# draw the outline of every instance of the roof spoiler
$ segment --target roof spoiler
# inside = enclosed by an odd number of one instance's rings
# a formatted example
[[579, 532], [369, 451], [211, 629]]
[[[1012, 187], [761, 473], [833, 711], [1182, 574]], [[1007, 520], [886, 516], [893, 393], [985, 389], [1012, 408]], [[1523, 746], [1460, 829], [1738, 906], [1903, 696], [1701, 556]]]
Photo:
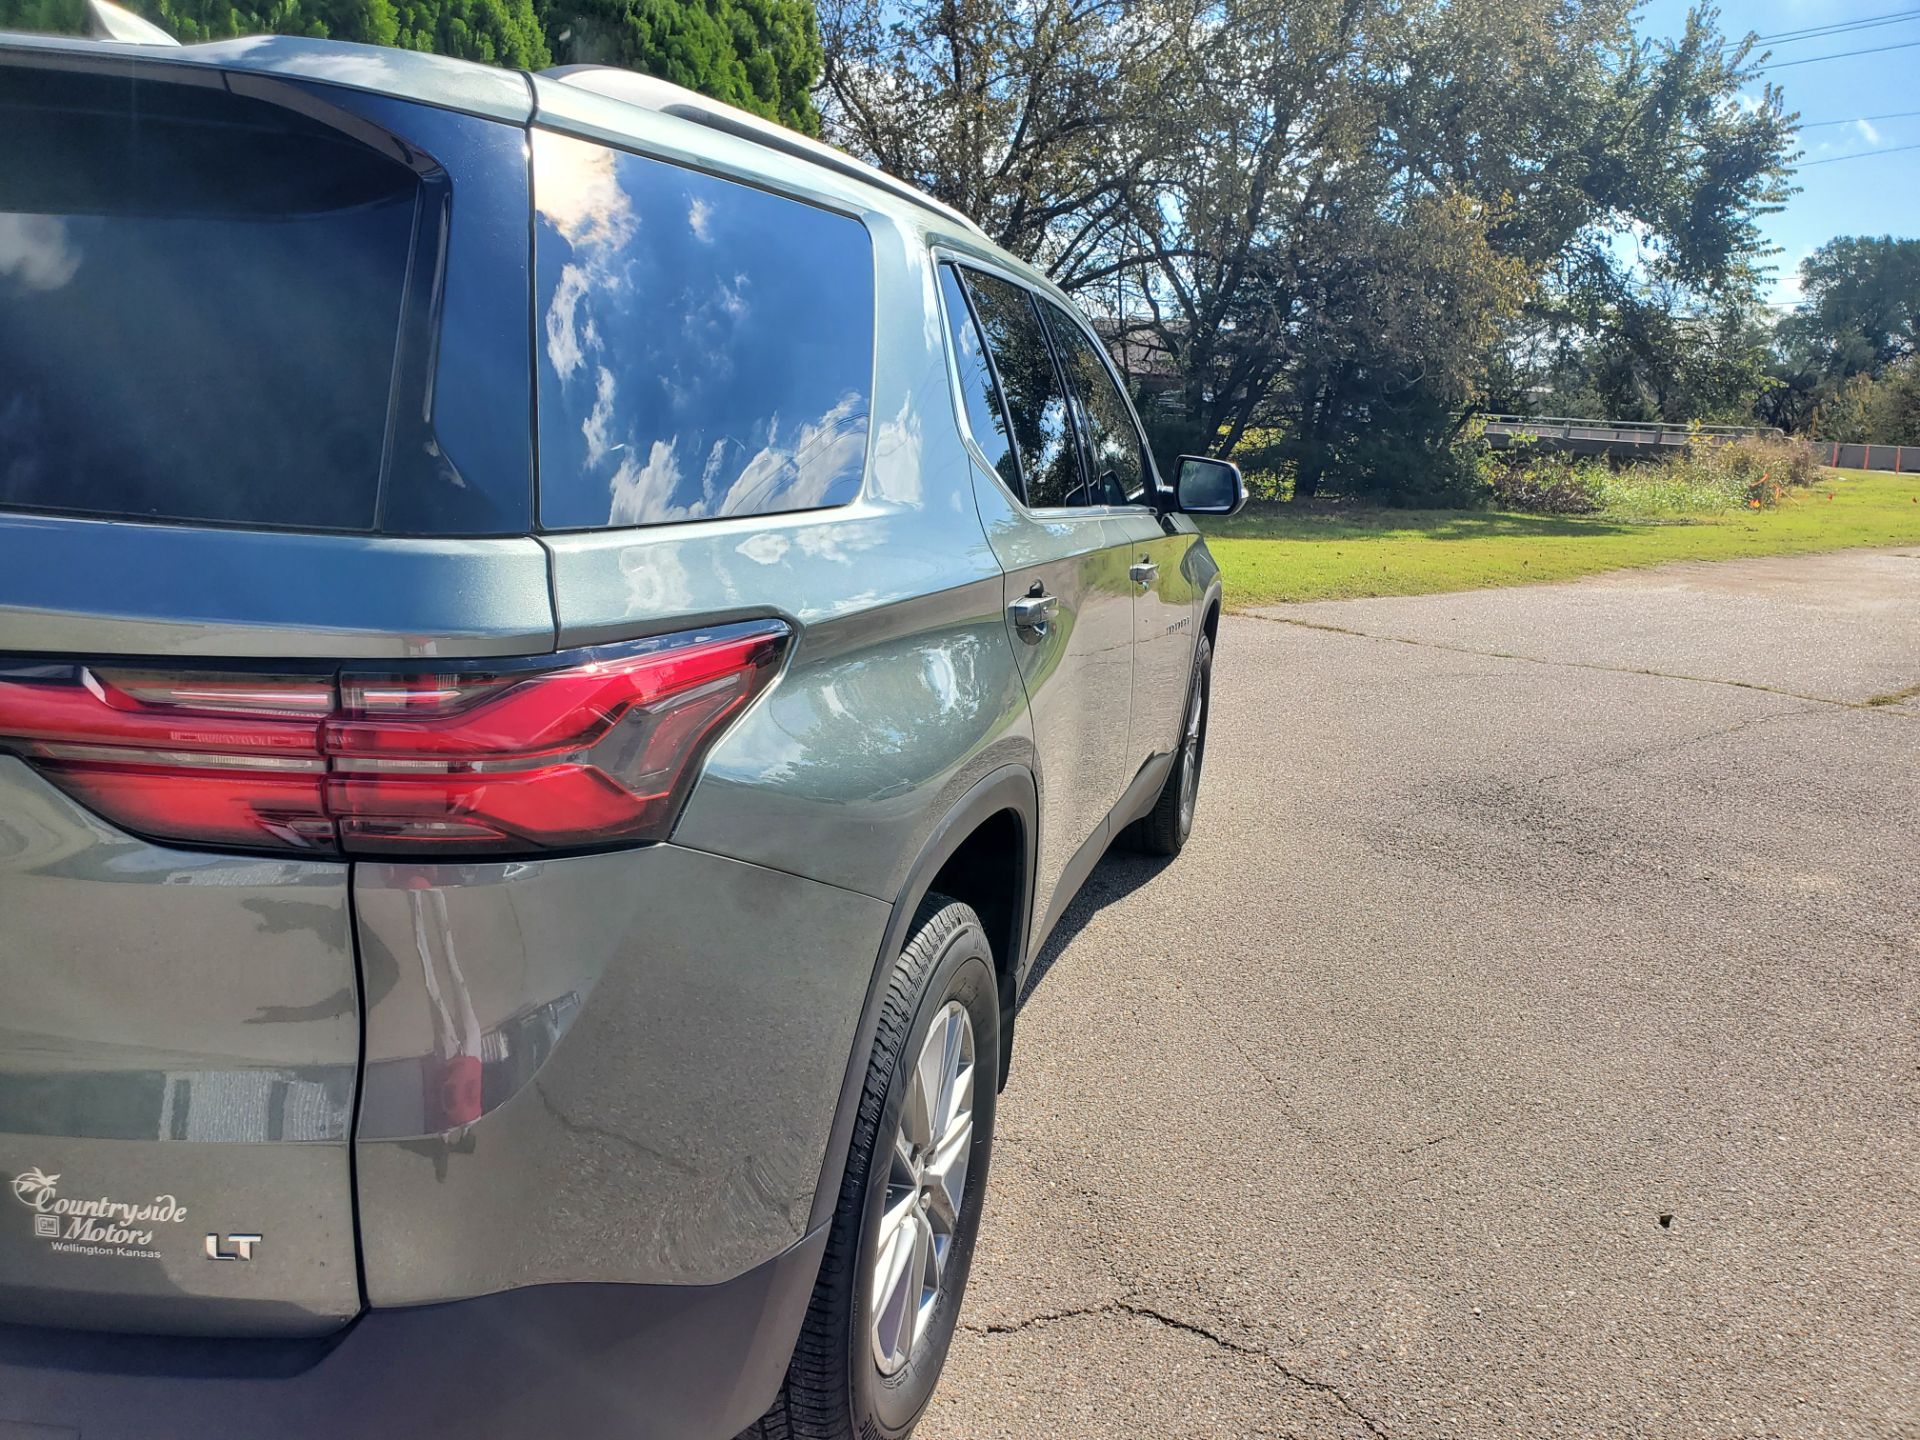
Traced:
[[90, 39], [128, 43], [179, 47], [181, 42], [155, 24], [109, 0], [85, 0], [86, 32]]

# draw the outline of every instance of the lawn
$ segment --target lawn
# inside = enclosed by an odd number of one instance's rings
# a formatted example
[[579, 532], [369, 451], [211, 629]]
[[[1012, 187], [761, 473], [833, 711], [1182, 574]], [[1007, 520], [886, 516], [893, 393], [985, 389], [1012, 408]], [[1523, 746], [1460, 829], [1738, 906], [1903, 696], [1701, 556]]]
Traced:
[[1777, 507], [1756, 512], [1653, 521], [1596, 516], [1547, 516], [1508, 512], [1358, 509], [1336, 506], [1299, 510], [1287, 505], [1255, 507], [1230, 520], [1201, 523], [1223, 572], [1229, 609], [1298, 600], [1415, 594], [1561, 580], [1612, 570], [1680, 561], [1920, 543], [1920, 476], [1824, 469], [1812, 490], [1795, 493]]

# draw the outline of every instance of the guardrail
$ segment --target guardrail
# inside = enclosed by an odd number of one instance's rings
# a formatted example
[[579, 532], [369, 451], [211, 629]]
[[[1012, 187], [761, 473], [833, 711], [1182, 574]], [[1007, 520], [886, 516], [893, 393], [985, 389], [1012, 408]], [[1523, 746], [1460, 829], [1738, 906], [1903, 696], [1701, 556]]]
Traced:
[[1517, 437], [1528, 436], [1534, 443], [1595, 453], [1684, 446], [1694, 436], [1721, 439], [1756, 438], [1784, 438], [1780, 430], [1767, 427], [1708, 426], [1568, 417], [1538, 417], [1514, 415], [1486, 415], [1485, 434], [1499, 449]]

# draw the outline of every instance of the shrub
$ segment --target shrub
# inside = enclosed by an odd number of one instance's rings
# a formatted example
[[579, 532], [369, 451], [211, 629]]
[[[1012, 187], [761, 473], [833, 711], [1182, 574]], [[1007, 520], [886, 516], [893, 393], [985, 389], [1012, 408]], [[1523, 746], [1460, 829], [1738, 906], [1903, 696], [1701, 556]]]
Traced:
[[1812, 484], [1817, 466], [1810, 447], [1800, 442], [1763, 438], [1723, 439], [1695, 434], [1684, 448], [1654, 461], [1614, 466], [1598, 458], [1582, 458], [1520, 445], [1496, 459], [1491, 479], [1493, 502], [1498, 507], [1544, 514], [1608, 514], [1630, 519], [1717, 513], [1774, 506], [1792, 489]]
[[1589, 514], [1604, 509], [1599, 474], [1606, 473], [1606, 465], [1557, 452], [1512, 451], [1519, 458], [1509, 463], [1495, 463], [1491, 480], [1491, 499], [1495, 507], [1542, 514]]
[[1665, 466], [1680, 483], [1724, 496], [1729, 507], [1765, 508], [1777, 504], [1790, 488], [1810, 487], [1815, 477], [1816, 464], [1811, 447], [1803, 442], [1766, 438], [1723, 440], [1695, 435], [1683, 453], [1672, 458]]

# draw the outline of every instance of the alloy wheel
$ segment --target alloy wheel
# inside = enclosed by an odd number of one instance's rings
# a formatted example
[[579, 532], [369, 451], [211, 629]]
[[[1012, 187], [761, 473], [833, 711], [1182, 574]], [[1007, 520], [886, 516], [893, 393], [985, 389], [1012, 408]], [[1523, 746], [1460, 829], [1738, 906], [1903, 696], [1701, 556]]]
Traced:
[[956, 1233], [966, 1184], [973, 1133], [974, 1032], [970, 1014], [958, 1001], [950, 1000], [936, 1013], [913, 1069], [902, 1115], [891, 1149], [886, 1194], [868, 1283], [872, 1355], [881, 1374], [891, 1377], [904, 1369], [933, 1317]]

